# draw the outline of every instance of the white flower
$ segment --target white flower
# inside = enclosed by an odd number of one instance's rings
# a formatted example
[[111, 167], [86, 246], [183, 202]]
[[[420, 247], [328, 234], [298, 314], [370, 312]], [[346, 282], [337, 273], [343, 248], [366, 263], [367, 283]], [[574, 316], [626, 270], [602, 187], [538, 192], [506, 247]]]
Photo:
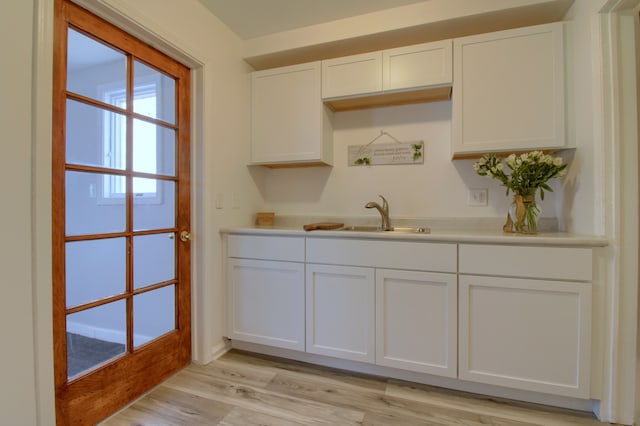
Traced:
[[554, 165], [559, 167], [560, 166], [563, 164], [563, 159], [561, 157], [557, 157], [553, 159], [553, 163]]
[[502, 171], [504, 167], [502, 163], [499, 163], [496, 165], [496, 169]]
[[485, 157], [481, 157], [478, 162], [479, 165], [485, 165], [487, 163], [487, 159]]

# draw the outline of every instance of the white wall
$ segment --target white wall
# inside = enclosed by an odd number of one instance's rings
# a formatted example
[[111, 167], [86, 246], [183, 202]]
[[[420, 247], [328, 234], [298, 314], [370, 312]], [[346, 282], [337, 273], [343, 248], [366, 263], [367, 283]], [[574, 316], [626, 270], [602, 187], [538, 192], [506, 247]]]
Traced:
[[33, 1], [11, 0], [0, 4], [0, 25], [5, 33], [12, 36], [0, 38], [0, 45], [7, 59], [3, 63], [3, 77], [0, 81], [1, 98], [0, 109], [2, 154], [0, 158], [0, 192], [4, 199], [0, 211], [0, 220], [3, 224], [2, 243], [0, 250], [0, 270], [2, 274], [2, 296], [0, 300], [0, 334], [4, 340], [0, 370], [2, 381], [0, 389], [0, 412], [4, 421], [16, 425], [31, 425], [36, 424], [35, 395], [33, 311], [32, 307], [31, 240], [31, 113], [31, 60], [33, 36]]
[[[458, 217], [503, 218], [511, 201], [496, 180], [477, 176], [472, 169], [473, 160], [450, 160], [451, 102], [434, 103], [334, 113], [334, 167], [322, 169], [277, 169], [255, 174], [254, 179], [264, 199], [263, 209], [286, 215], [375, 216], [375, 212], [365, 211], [362, 206], [380, 193], [390, 199], [391, 217], [425, 218]], [[602, 174], [602, 139], [596, 139], [600, 122], [594, 114], [597, 70], [593, 55], [598, 42], [593, 25], [594, 16], [603, 4], [604, 0], [576, 1], [565, 18], [569, 23], [566, 39], [567, 49], [568, 138], [578, 149], [560, 154], [570, 164], [567, 177], [552, 182], [555, 193], [547, 194], [541, 204], [542, 216], [557, 218], [560, 231], [604, 235], [604, 189], [602, 180], [595, 177]], [[408, 166], [347, 167], [346, 162], [346, 146], [354, 144], [366, 144], [384, 128], [402, 141], [425, 140], [425, 164]], [[304, 40], [310, 44], [319, 43], [318, 33], [328, 41], [346, 37], [339, 26], [330, 23], [293, 30], [298, 45]], [[468, 207], [466, 194], [470, 188], [485, 188], [489, 190], [488, 207]], [[270, 41], [275, 46], [289, 46], [283, 34], [249, 40], [248, 47], [260, 46], [266, 51]], [[370, 16], [348, 18], [354, 31], [371, 31], [366, 24]], [[459, 13], [444, 3], [430, 2], [429, 6], [439, 13]], [[398, 13], [410, 8], [397, 8]]]
[[[264, 210], [273, 210], [277, 214], [378, 217], [378, 213], [363, 207], [369, 201], [378, 200], [378, 193], [383, 195], [389, 200], [391, 217], [413, 218], [478, 217], [504, 217], [513, 197], [505, 195], [505, 188], [494, 179], [478, 176], [472, 168], [473, 160], [451, 160], [451, 101], [437, 102], [335, 113], [333, 117], [334, 167], [270, 170], [258, 182], [265, 200]], [[347, 146], [366, 144], [379, 135], [382, 129], [403, 142], [424, 141], [424, 165], [348, 166]], [[469, 188], [485, 188], [489, 190], [488, 207], [471, 207], [467, 205], [467, 192]], [[550, 193], [540, 205], [545, 216], [555, 216], [556, 194]], [[393, 143], [393, 139], [381, 137], [379, 143]]]
[[568, 115], [567, 119], [568, 137], [576, 146], [575, 152], [571, 154], [571, 166], [566, 177], [561, 182], [561, 192], [564, 202], [558, 209], [558, 215], [563, 227], [569, 231], [588, 234], [604, 234], [604, 185], [602, 177], [604, 165], [604, 142], [602, 138], [602, 120], [598, 112], [600, 97], [600, 72], [598, 58], [599, 40], [596, 16], [606, 1], [602, 0], [576, 1], [566, 15], [565, 20], [569, 23], [566, 34]]

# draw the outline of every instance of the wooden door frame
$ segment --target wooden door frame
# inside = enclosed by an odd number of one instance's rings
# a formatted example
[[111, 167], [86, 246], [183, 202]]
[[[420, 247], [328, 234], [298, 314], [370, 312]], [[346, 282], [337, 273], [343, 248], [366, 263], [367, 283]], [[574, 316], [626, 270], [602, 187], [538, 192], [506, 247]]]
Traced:
[[[54, 327], [54, 358], [59, 366], [54, 372], [56, 394], [56, 419], [59, 424], [89, 424], [114, 412], [174, 373], [191, 360], [191, 283], [190, 242], [178, 242], [176, 256], [188, 260], [180, 264], [176, 272], [176, 331], [166, 334], [153, 343], [125, 353], [117, 362], [110, 362], [85, 376], [69, 379], [66, 368], [66, 347], [65, 278], [64, 259], [52, 262], [54, 290], [52, 299]], [[177, 77], [177, 124], [180, 150], [176, 150], [177, 160], [177, 194], [176, 205], [182, 206], [177, 210], [175, 226], [178, 234], [182, 230], [190, 231], [191, 208], [190, 201], [191, 162], [190, 147], [190, 70], [182, 65], [173, 65], [175, 61], [121, 30], [67, 0], [56, 0], [54, 4], [53, 123], [66, 122], [66, 63], [67, 27], [72, 26], [118, 46], [128, 52], [134, 52], [136, 58], [151, 63], [163, 63], [164, 70]], [[58, 184], [65, 179], [65, 126], [53, 126], [52, 177], [52, 216], [53, 254], [64, 253], [65, 247], [64, 223], [65, 215], [64, 185]], [[122, 378], [112, 382], [106, 396], [102, 388], [107, 378]], [[132, 331], [130, 322], [127, 327], [129, 335]], [[128, 347], [133, 349], [131, 336]], [[130, 196], [127, 204], [132, 207]], [[128, 90], [132, 90], [130, 81]]]

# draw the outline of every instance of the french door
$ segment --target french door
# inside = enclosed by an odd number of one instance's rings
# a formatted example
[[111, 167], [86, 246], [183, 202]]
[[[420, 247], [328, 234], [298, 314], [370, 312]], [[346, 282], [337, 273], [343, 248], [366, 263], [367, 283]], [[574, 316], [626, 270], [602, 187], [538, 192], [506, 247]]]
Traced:
[[67, 0], [55, 0], [53, 124], [53, 316], [57, 424], [94, 424], [128, 403], [186, 365], [191, 359], [190, 302], [190, 128], [190, 69]]

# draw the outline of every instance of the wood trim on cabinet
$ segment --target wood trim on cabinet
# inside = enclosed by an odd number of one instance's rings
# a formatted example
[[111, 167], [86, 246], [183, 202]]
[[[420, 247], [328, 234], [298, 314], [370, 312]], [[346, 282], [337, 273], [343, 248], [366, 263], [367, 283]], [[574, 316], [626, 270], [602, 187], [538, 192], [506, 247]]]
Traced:
[[333, 111], [336, 112], [356, 110], [410, 104], [414, 103], [435, 102], [451, 99], [452, 90], [452, 86], [439, 87], [417, 90], [413, 90], [379, 94], [330, 100], [325, 100], [325, 104]]

